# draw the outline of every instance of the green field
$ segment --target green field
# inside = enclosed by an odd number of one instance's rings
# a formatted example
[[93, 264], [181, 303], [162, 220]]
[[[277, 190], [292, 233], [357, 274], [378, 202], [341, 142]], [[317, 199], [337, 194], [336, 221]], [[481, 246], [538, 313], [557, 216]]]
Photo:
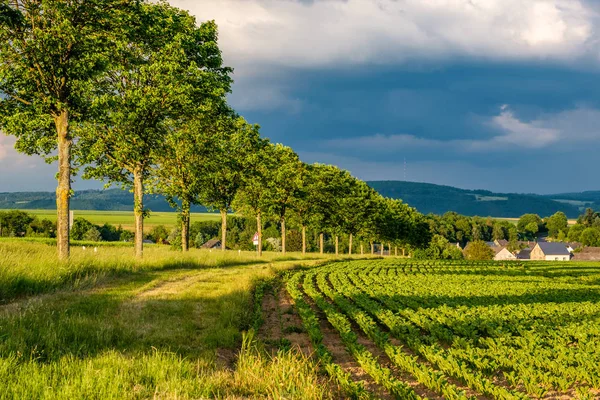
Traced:
[[259, 260], [254, 253], [222, 252], [194, 249], [188, 254], [169, 250], [167, 246], [148, 246], [143, 262], [135, 259], [131, 248], [105, 247], [95, 252], [76, 247], [69, 265], [56, 262], [55, 247], [13, 239], [0, 242], [0, 399], [148, 399], [249, 398], [300, 398], [312, 399], [339, 398], [335, 384], [322, 375], [312, 359], [288, 347], [272, 353], [265, 352], [253, 329], [261, 324], [260, 288], [284, 271], [323, 262], [318, 257], [267, 253]]
[[[130, 230], [134, 230], [134, 215], [132, 211], [104, 211], [82, 210], [74, 210], [74, 218], [84, 218], [97, 225], [110, 224], [116, 226], [120, 225], [125, 229]], [[158, 225], [173, 226], [177, 225], [177, 213], [173, 212], [152, 212], [149, 217], [145, 221], [145, 230], [149, 230], [153, 227]], [[56, 211], [52, 210], [23, 210], [26, 212], [35, 215], [39, 218], [43, 218], [56, 221]], [[196, 221], [211, 220], [220, 220], [220, 215], [213, 213], [191, 213], [191, 219], [192, 223]], [[1, 211], [9, 211], [7, 210], [0, 210]]]
[[360, 393], [360, 381], [352, 379], [349, 361], [336, 355], [325, 320], [334, 328], [358, 368], [362, 369], [388, 396], [404, 399], [433, 398], [459, 399], [474, 398], [517, 399], [595, 399], [600, 398], [600, 267], [596, 265], [526, 263], [516, 264], [454, 262], [414, 262], [391, 260], [348, 261], [297, 273], [288, 281], [287, 289], [296, 302], [322, 363], [351, 391]]
[[169, 399], [213, 398], [326, 399], [355, 398], [448, 399], [597, 399], [600, 393], [600, 266], [590, 263], [514, 263], [451, 261], [413, 261], [401, 258], [335, 258], [331, 255], [266, 253], [261, 259], [252, 252], [193, 250], [186, 254], [156, 245], [146, 247], [144, 260], [134, 259], [131, 247], [107, 246], [91, 251], [77, 245], [68, 264], [55, 261], [55, 248], [45, 243], [12, 238], [0, 241], [0, 399], [37, 398], [60, 399], [82, 398]]

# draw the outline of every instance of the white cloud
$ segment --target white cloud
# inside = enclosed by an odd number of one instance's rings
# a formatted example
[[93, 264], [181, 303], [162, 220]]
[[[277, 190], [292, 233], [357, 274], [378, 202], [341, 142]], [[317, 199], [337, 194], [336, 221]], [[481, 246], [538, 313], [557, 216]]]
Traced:
[[598, 57], [594, 34], [596, 11], [581, 0], [357, 0], [335, 1], [253, 0], [170, 0], [171, 4], [190, 10], [200, 20], [215, 19], [220, 28], [220, 40], [226, 60], [244, 74], [260, 71], [256, 65], [281, 65], [291, 67], [337, 67], [350, 64], [386, 64], [415, 59], [435, 59], [462, 56], [496, 60], [549, 59], [568, 61], [584, 56]]
[[351, 138], [345, 138], [333, 139], [326, 142], [326, 146], [330, 148], [347, 149], [362, 149], [378, 153], [393, 153], [400, 150], [415, 149], [441, 149], [457, 152], [525, 150], [532, 150], [550, 148], [559, 146], [564, 149], [584, 143], [591, 144], [600, 143], [600, 110], [583, 107], [554, 114], [544, 114], [531, 121], [523, 121], [516, 117], [508, 105], [502, 105], [500, 114], [491, 118], [487, 124], [499, 131], [498, 135], [482, 139], [458, 139], [446, 140], [423, 138], [408, 134], [384, 135], [380, 134]]

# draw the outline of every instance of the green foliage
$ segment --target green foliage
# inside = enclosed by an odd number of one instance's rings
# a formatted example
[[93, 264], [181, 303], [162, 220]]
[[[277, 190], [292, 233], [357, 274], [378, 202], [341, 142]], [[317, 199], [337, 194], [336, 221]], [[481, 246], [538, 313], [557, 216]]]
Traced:
[[7, 212], [0, 212], [0, 237], [5, 236], [25, 236], [29, 230], [33, 230], [35, 225], [43, 229], [43, 227], [39, 226], [36, 218], [25, 212], [16, 210], [12, 210]]
[[[65, 110], [73, 121], [81, 121], [92, 102], [93, 81], [104, 73], [114, 48], [113, 44], [120, 25], [122, 12], [133, 5], [134, 1], [114, 0], [99, 0], [67, 2], [56, 0], [38, 1], [26, 0], [17, 2], [2, 0], [0, 6], [0, 127], [5, 133], [18, 136], [16, 149], [27, 154], [49, 155], [57, 147], [57, 131], [53, 122]], [[73, 131], [68, 131], [68, 139], [73, 140]]]
[[483, 241], [479, 240], [479, 241], [470, 242], [464, 249], [465, 258], [468, 260], [492, 260], [495, 254], [491, 248]]
[[[370, 346], [385, 354], [393, 366], [407, 374], [441, 398], [470, 399], [462, 389], [468, 388], [472, 396], [510, 399], [543, 398], [551, 386], [558, 395], [570, 396], [574, 389], [590, 398], [599, 382], [594, 341], [598, 326], [581, 322], [596, 314], [598, 293], [590, 291], [587, 282], [574, 283], [573, 277], [596, 279], [600, 271], [590, 266], [580, 275], [568, 266], [543, 263], [529, 263], [526, 270], [518, 263], [459, 261], [362, 260], [331, 263], [321, 267], [294, 273], [288, 280], [287, 289], [300, 308], [304, 324], [317, 347], [326, 333], [321, 331], [317, 312], [325, 317], [340, 336], [346, 349], [374, 380], [399, 398], [411, 398], [412, 394], [396, 384], [385, 371], [386, 365], [360, 346], [368, 339]], [[502, 365], [503, 382], [499, 384], [496, 365]], [[570, 369], [572, 357], [578, 357], [578, 367]], [[327, 352], [322, 352], [324, 363], [331, 362]], [[306, 297], [310, 298], [315, 307], [306, 306]], [[540, 351], [540, 342], [549, 347], [547, 351]], [[335, 376], [335, 365], [327, 369]], [[532, 346], [539, 349], [533, 355], [530, 350]], [[457, 381], [466, 386], [455, 387]]]
[[75, 218], [73, 224], [71, 228], [71, 238], [74, 240], [85, 240], [84, 238], [87, 232], [96, 226], [84, 218]]
[[[190, 238], [199, 239], [194, 241], [197, 248], [199, 247], [207, 241], [216, 237], [220, 237], [219, 232], [221, 226], [218, 221], [197, 221], [192, 224], [190, 228]], [[198, 247], [198, 240], [202, 241]]]
[[546, 226], [548, 230], [549, 236], [553, 238], [558, 238], [559, 233], [563, 231], [563, 237], [568, 228], [568, 220], [566, 215], [562, 212], [558, 212], [546, 219]]
[[94, 242], [98, 242], [102, 241], [102, 235], [100, 231], [94, 226], [93, 226], [84, 234], [82, 240], [87, 241]]
[[152, 228], [148, 236], [147, 236], [149, 240], [151, 240], [156, 243], [161, 243], [164, 241], [166, 241], [169, 236], [170, 232], [164, 225], [159, 225]]
[[581, 240], [581, 236], [583, 232], [586, 228], [586, 226], [578, 223], [570, 228], [568, 232], [568, 240], [571, 242], [580, 242]]
[[587, 246], [596, 247], [600, 246], [600, 229], [592, 227], [586, 228], [582, 232], [580, 237], [580, 241], [583, 246]]
[[447, 260], [451, 260], [462, 259], [463, 257], [462, 251], [456, 246], [452, 244], [444, 237], [440, 235], [434, 235], [431, 240], [428, 247], [425, 249], [418, 249], [413, 252], [413, 258], [418, 259]]
[[[528, 234], [534, 233], [534, 234], [538, 232], [543, 231], [543, 222], [541, 218], [536, 214], [525, 214], [521, 216], [517, 224], [517, 228], [519, 233]], [[533, 229], [533, 225], [537, 226]]]

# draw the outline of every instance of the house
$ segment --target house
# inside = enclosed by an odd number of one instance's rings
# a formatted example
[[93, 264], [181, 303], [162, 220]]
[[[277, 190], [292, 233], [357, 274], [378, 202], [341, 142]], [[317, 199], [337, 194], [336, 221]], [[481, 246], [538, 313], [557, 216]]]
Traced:
[[576, 242], [572, 242], [574, 243], [567, 243], [567, 249], [572, 253], [574, 253], [575, 250], [581, 247], [581, 244]]
[[500, 260], [504, 261], [505, 260], [516, 260], [517, 258], [514, 254], [509, 251], [506, 247], [501, 247], [499, 251], [497, 251], [495, 257], [494, 255], [494, 260], [500, 261]]
[[574, 254], [573, 259], [573, 261], [600, 261], [600, 247], [585, 247], [580, 251]]
[[201, 248], [210, 249], [220, 249], [221, 247], [221, 240], [216, 238], [209, 240], [202, 245]]
[[530, 260], [531, 258], [531, 249], [523, 249], [519, 252], [518, 252], [517, 256], [516, 256], [518, 260]]
[[531, 260], [561, 261], [569, 261], [571, 258], [571, 254], [567, 248], [567, 246], [565, 243], [557, 242], [538, 242], [535, 246], [531, 252]]
[[503, 239], [499, 239], [501, 240], [496, 240], [493, 242], [497, 245], [495, 246], [504, 247], [508, 246], [509, 242], [510, 241]]

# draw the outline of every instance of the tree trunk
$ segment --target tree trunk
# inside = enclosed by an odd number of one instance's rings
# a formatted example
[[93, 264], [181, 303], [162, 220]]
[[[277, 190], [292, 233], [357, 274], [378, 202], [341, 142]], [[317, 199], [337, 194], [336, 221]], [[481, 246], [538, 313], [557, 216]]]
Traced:
[[306, 253], [306, 226], [302, 226], [302, 254], [305, 255]]
[[134, 205], [135, 227], [135, 254], [138, 259], [143, 257], [143, 210], [144, 210], [143, 203], [143, 181], [141, 169], [136, 169], [134, 172]]
[[361, 256], [364, 255], [364, 246], [362, 242], [361, 241], [360, 248], [360, 252]]
[[338, 251], [339, 249], [339, 238], [336, 234], [335, 239], [335, 254], [336, 256], [340, 253]]
[[372, 242], [370, 242], [371, 251], [371, 255], [374, 255], [374, 243]]
[[392, 251], [391, 244], [392, 243], [388, 243], [388, 256], [391, 256], [392, 254], [391, 249]]
[[281, 220], [281, 227], [282, 243], [281, 241], [282, 249], [282, 254], [286, 254], [286, 230], [285, 217], [282, 217]]
[[351, 233], [349, 236], [349, 253], [347, 254], [352, 255], [353, 236]]
[[324, 253], [324, 234], [322, 233], [320, 233], [319, 238], [320, 254], [323, 255]]
[[258, 251], [258, 256], [262, 256], [262, 229], [261, 214], [262, 213], [258, 212], [257, 217], [257, 222], [258, 242], [257, 249]]
[[395, 256], [398, 256], [398, 250], [396, 245], [394, 249], [395, 251]]
[[381, 243], [380, 254], [382, 257], [384, 254], [384, 243]]
[[190, 217], [190, 203], [187, 201], [182, 201], [181, 224], [182, 222], [181, 228], [182, 250], [183, 252], [187, 252], [189, 249], [189, 239]]
[[405, 257], [405, 248], [402, 248], [402, 256]]
[[70, 255], [70, 216], [71, 176], [71, 158], [72, 140], [69, 134], [68, 126], [69, 124], [69, 115], [67, 110], [63, 110], [54, 120], [58, 139], [58, 162], [59, 166], [58, 177], [58, 183], [56, 193], [57, 215], [57, 233], [56, 231], [58, 256], [59, 260], [67, 260]]
[[221, 250], [224, 251], [226, 250], [226, 246], [227, 228], [227, 211], [225, 208], [224, 210], [220, 210], [221, 218], [221, 229], [222, 233], [221, 238]]

